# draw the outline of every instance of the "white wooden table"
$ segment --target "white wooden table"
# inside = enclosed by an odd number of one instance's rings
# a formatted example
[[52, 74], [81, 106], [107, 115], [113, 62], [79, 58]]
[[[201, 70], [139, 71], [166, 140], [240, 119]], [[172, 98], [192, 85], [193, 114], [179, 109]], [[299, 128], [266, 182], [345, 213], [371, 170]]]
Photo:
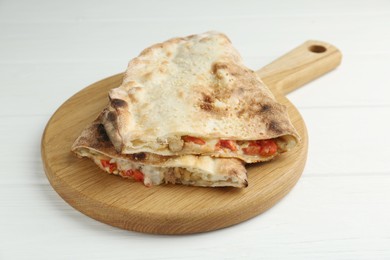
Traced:
[[[198, 0], [185, 3], [180, 1], [106, 1], [51, 1], [47, 0], [29, 1], [0, 0], [0, 162], [2, 166], [0, 182], [0, 259], [274, 259], [390, 259], [390, 2], [385, 0], [355, 1], [221, 1]], [[299, 109], [306, 121], [310, 138], [308, 162], [302, 177], [290, 194], [274, 207], [265, 213], [241, 224], [221, 230], [202, 234], [181, 236], [157, 236], [126, 231], [100, 223], [78, 212], [63, 201], [50, 185], [44, 173], [40, 156], [40, 141], [45, 125], [52, 114], [67, 98], [91, 83], [124, 70], [128, 61], [149, 45], [172, 37], [204, 32], [209, 30], [218, 30], [227, 34], [252, 69], [258, 69], [308, 39], [316, 39], [330, 42], [339, 48], [344, 55], [342, 65], [336, 70], [292, 93], [288, 97]]]

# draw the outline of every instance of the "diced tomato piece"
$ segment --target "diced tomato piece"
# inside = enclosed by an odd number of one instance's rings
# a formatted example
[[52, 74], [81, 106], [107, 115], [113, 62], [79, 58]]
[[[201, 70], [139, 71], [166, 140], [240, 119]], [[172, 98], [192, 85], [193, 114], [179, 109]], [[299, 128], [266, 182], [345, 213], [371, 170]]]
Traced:
[[277, 145], [276, 145], [275, 141], [271, 140], [261, 140], [256, 142], [260, 144], [261, 148], [260, 153], [260, 155], [264, 157], [268, 157], [271, 156], [276, 153], [277, 149]]
[[189, 136], [182, 136], [182, 139], [186, 142], [192, 142], [199, 145], [203, 145], [207, 143], [202, 139], [197, 137]]
[[133, 177], [133, 170], [129, 169], [131, 170], [122, 171], [121, 174], [123, 177]]
[[261, 147], [257, 145], [253, 145], [253, 143], [251, 142], [248, 147], [242, 149], [245, 154], [250, 155], [259, 155], [260, 153]]
[[133, 176], [135, 181], [138, 181], [143, 182], [144, 178], [144, 175], [141, 171], [137, 170], [133, 170], [134, 174]]
[[112, 173], [117, 169], [117, 167], [116, 163], [110, 163], [110, 161], [108, 160], [102, 160], [104, 159], [100, 160], [103, 167], [104, 168], [109, 168], [109, 172]]
[[104, 168], [109, 167], [110, 164], [108, 160], [100, 160], [102, 165]]
[[258, 141], [252, 141], [250, 142], [248, 147], [242, 149], [245, 154], [252, 155], [259, 155], [263, 157], [267, 157], [271, 156], [275, 154], [277, 150], [277, 146], [274, 140], [260, 140]]
[[144, 179], [144, 175], [141, 171], [134, 169], [136, 170], [131, 169], [130, 170], [124, 171], [122, 172], [122, 176], [124, 177], [128, 177], [132, 178], [136, 181], [141, 181], [141, 183]]
[[234, 141], [230, 140], [220, 140], [216, 145], [216, 149], [220, 149], [222, 147], [230, 149], [232, 151], [237, 151], [237, 148]]

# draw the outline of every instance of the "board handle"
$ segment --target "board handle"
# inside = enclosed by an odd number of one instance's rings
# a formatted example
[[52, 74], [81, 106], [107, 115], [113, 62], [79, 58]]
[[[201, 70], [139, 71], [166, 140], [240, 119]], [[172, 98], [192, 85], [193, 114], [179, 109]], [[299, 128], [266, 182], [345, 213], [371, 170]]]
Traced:
[[285, 95], [337, 67], [341, 63], [342, 55], [338, 49], [329, 43], [313, 40], [309, 40], [256, 72], [267, 86], [278, 93]]

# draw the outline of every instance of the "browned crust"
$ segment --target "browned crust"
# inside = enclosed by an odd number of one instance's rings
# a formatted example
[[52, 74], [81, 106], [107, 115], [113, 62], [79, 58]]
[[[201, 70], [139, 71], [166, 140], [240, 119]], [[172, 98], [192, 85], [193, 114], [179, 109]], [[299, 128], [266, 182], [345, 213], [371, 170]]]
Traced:
[[102, 154], [112, 158], [120, 158], [128, 160], [135, 162], [141, 162], [144, 164], [150, 164], [157, 165], [162, 163], [173, 157], [171, 157], [148, 153], [122, 154], [116, 151], [108, 136], [104, 126], [101, 122], [100, 117], [85, 128], [81, 134], [76, 140], [72, 146], [72, 151], [77, 153], [78, 149], [82, 149], [84, 148], [94, 150]]
[[236, 177], [237, 176], [243, 180], [242, 183], [242, 187], [246, 187], [248, 186], [248, 182], [246, 178], [246, 170], [242, 163], [242, 161], [236, 160], [232, 160], [228, 158], [220, 158], [217, 164], [217, 171], [223, 172], [227, 172], [228, 175], [232, 177]]
[[127, 102], [121, 99], [111, 99], [110, 102], [111, 107], [115, 108], [116, 109], [127, 109], [128, 105]]
[[110, 145], [118, 152], [120, 152], [124, 146], [123, 139], [120, 133], [120, 128], [118, 125], [118, 114], [115, 110], [111, 111], [108, 109], [104, 109], [100, 116], [101, 119], [101, 123], [104, 127], [108, 136], [111, 141]]

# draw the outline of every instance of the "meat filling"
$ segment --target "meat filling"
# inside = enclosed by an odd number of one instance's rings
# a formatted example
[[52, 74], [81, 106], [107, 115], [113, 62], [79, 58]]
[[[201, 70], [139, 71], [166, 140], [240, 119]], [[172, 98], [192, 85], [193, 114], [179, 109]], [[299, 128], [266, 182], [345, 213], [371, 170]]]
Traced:
[[143, 165], [133, 165], [126, 161], [111, 159], [107, 157], [100, 157], [99, 166], [107, 172], [113, 174], [139, 182], [143, 182], [147, 186], [158, 185], [162, 183], [169, 184], [181, 184], [203, 186], [209, 186], [215, 184], [226, 182], [238, 182], [238, 180], [228, 176], [219, 177], [216, 179], [214, 174], [204, 174], [196, 172], [192, 172], [184, 168], [178, 167], [166, 168], [162, 168]]

